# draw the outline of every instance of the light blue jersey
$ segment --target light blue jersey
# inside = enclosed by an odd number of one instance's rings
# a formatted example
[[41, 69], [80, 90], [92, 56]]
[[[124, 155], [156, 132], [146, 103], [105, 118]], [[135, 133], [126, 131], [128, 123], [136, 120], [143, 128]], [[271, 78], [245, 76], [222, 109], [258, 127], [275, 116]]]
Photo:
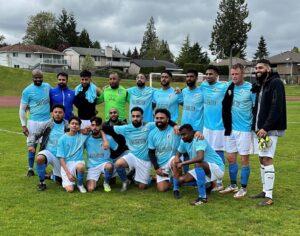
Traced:
[[54, 122], [53, 123], [54, 125], [50, 132], [48, 139], [48, 141], [45, 149], [49, 151], [55, 156], [56, 156], [57, 152], [57, 147], [59, 138], [63, 136], [65, 133], [65, 126], [64, 122], [58, 124]]
[[215, 84], [211, 85], [210, 86], [208, 82], [203, 82], [200, 87], [202, 89], [204, 101], [204, 127], [211, 130], [224, 130], [222, 118], [222, 102], [225, 94], [228, 87], [226, 83], [220, 82], [216, 82]]
[[183, 98], [183, 110], [182, 114], [181, 125], [188, 124], [192, 125], [192, 126], [195, 131], [199, 131], [203, 132], [203, 98], [202, 91], [200, 87], [196, 87], [195, 89], [191, 90], [191, 89], [187, 87], [182, 90]]
[[179, 104], [182, 104], [183, 102], [183, 98], [182, 93], [178, 94], [176, 94], [176, 92], [174, 88], [170, 88], [166, 90], [160, 89], [154, 92], [153, 103], [157, 104], [156, 105], [156, 109], [159, 108], [164, 108], [168, 110], [171, 114], [171, 119], [172, 121], [177, 122], [179, 115]]
[[[146, 122], [152, 122], [153, 120], [153, 115], [152, 106], [153, 96], [154, 92], [156, 89], [149, 87], [140, 88], [138, 87], [132, 87], [128, 89], [127, 89], [130, 99], [129, 110], [130, 112], [133, 107], [139, 107], [143, 109], [143, 120]], [[129, 121], [131, 121], [131, 116], [129, 111]]]
[[62, 158], [64, 159], [66, 163], [72, 161], [83, 161], [84, 159], [84, 144], [88, 136], [80, 133], [75, 134], [77, 135], [71, 136], [66, 133], [59, 139], [58, 143], [57, 152], [57, 156], [58, 158]]
[[248, 82], [245, 82], [241, 85], [235, 85], [233, 94], [234, 92], [232, 107], [232, 130], [240, 131], [245, 132], [250, 132], [251, 130], [252, 118], [252, 107], [254, 106], [255, 100], [255, 94], [250, 91], [252, 87], [252, 84]]
[[156, 127], [154, 122], [150, 122], [137, 128], [135, 127], [131, 124], [120, 126], [114, 126], [114, 131], [118, 134], [120, 134], [125, 137], [126, 143], [131, 153], [135, 155], [138, 158], [142, 160], [149, 161], [148, 150], [148, 136], [150, 131]]
[[51, 86], [47, 83], [42, 83], [41, 86], [36, 86], [32, 84], [28, 86], [23, 90], [21, 98], [21, 103], [25, 105], [29, 108], [30, 116], [29, 115], [29, 120], [38, 121], [45, 121], [50, 119], [50, 102], [49, 93]]
[[157, 128], [157, 127], [150, 132], [148, 139], [148, 148], [151, 149], [155, 149], [155, 153], [157, 160], [157, 162], [160, 167], [167, 163], [170, 159], [171, 157], [175, 155], [180, 141], [180, 137], [175, 134], [174, 131], [173, 126], [172, 128], [169, 124], [168, 126], [165, 130], [161, 130]]
[[[87, 152], [87, 168], [90, 168], [95, 167], [102, 164], [106, 162], [112, 162], [112, 160], [110, 157], [110, 149], [104, 150], [102, 146], [103, 142], [102, 138], [94, 138], [91, 134], [87, 139], [85, 143], [85, 147]], [[112, 150], [116, 150], [118, 146], [118, 144], [114, 141], [112, 137], [108, 135], [106, 135], [107, 140], [109, 143], [110, 147]]]
[[219, 167], [222, 171], [226, 170], [223, 162], [221, 158], [213, 149], [208, 143], [205, 139], [201, 140], [196, 140], [195, 137], [191, 143], [186, 142], [186, 143], [181, 140], [178, 148], [178, 152], [183, 153], [188, 153], [189, 157], [192, 159], [196, 157], [197, 155], [197, 151], [204, 151], [204, 157], [203, 161], [205, 162], [214, 163], [219, 166]]

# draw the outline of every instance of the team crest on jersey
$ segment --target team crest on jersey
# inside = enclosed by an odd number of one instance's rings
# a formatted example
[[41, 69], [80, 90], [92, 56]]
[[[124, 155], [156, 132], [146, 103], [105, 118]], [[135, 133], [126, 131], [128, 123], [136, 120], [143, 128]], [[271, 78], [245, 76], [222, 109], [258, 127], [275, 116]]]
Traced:
[[122, 90], [120, 88], [118, 91], [119, 96], [120, 95], [122, 94]]
[[244, 94], [245, 91], [242, 89], [240, 90], [240, 94]]
[[170, 140], [171, 138], [171, 134], [168, 134], [167, 136], [167, 140]]

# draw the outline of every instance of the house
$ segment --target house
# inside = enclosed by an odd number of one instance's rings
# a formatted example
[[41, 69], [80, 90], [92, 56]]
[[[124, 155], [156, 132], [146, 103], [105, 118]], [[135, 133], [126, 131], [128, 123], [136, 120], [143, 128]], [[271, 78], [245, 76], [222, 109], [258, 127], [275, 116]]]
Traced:
[[169, 70], [173, 72], [178, 72], [183, 70], [173, 63], [163, 60], [153, 60], [135, 59], [131, 61], [130, 60], [130, 65], [128, 71], [129, 74], [136, 74], [140, 73], [141, 68], [148, 68], [163, 67], [167, 70]]
[[14, 44], [14, 45], [5, 46], [0, 48], [0, 65], [9, 67], [30, 69], [37, 68], [43, 69], [44, 67], [59, 68], [67, 67], [67, 63], [64, 59], [64, 54], [58, 51], [43, 46], [37, 45]]
[[119, 69], [126, 71], [128, 70], [130, 64], [129, 62], [129, 58], [116, 51], [112, 50], [111, 46], [106, 46], [105, 49], [92, 48], [74, 47], [70, 47], [64, 50], [63, 53], [65, 54], [65, 58], [71, 70], [81, 70], [81, 65], [86, 55], [90, 55], [93, 59], [95, 63], [96, 68], [107, 68], [107, 67]]
[[[230, 62], [230, 59], [228, 58], [226, 59], [218, 59], [214, 62], [210, 63], [213, 65], [218, 66], [229, 66]], [[232, 65], [239, 63], [245, 66], [251, 66], [252, 64], [251, 62], [247, 62], [246, 60], [240, 58], [234, 57], [232, 57]]]
[[277, 71], [280, 75], [289, 75], [291, 76], [296, 75], [300, 75], [300, 53], [289, 51], [287, 51], [267, 58], [270, 62], [272, 66], [273, 69]]

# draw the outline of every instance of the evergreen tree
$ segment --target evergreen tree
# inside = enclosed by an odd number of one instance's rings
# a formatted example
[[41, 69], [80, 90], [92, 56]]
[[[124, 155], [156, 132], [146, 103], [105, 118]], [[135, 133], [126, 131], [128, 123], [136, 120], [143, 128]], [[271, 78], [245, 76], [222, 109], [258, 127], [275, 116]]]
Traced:
[[95, 68], [95, 62], [93, 58], [92, 59], [91, 55], [87, 54], [83, 60], [81, 65], [81, 69], [84, 70], [94, 70]]
[[176, 64], [180, 67], [183, 67], [185, 63], [186, 63], [190, 62], [189, 58], [190, 54], [189, 56], [191, 46], [189, 45], [191, 44], [190, 41], [189, 35], [187, 35], [181, 48], [181, 50], [179, 54], [179, 55], [176, 60]]
[[90, 39], [89, 35], [86, 29], [83, 29], [80, 34], [78, 38], [78, 46], [83, 47], [84, 47], [88, 48], [93, 46], [93, 44]]
[[211, 35], [211, 42], [209, 46], [211, 53], [221, 59], [229, 57], [231, 48], [232, 48], [232, 55], [242, 58], [246, 57], [245, 51], [247, 44], [247, 34], [251, 28], [251, 22], [246, 22], [249, 12], [247, 8], [247, 3], [245, 3], [245, 0], [221, 0], [219, 7], [219, 11], [216, 18]]
[[132, 53], [131, 58], [134, 59], [139, 59], [140, 56], [138, 51], [136, 47], [135, 47]]
[[144, 33], [143, 39], [140, 51], [140, 57], [143, 59], [154, 59], [157, 57], [157, 53], [159, 44], [159, 42], [158, 38], [156, 34], [155, 24], [153, 16], [151, 16], [146, 28], [146, 30]]
[[295, 46], [294, 46], [291, 51], [291, 52], [300, 53], [299, 48]]
[[129, 48], [126, 54], [126, 58], [127, 57], [131, 58], [132, 57], [132, 53], [130, 48]]
[[166, 60], [172, 62], [174, 61], [174, 56], [171, 52], [169, 48], [168, 42], [163, 40], [162, 40], [159, 45], [158, 54], [157, 59], [164, 60]]
[[101, 45], [100, 44], [97, 40], [92, 43], [92, 47], [95, 48], [101, 49]]
[[268, 56], [269, 54], [267, 50], [267, 47], [266, 42], [263, 36], [262, 37], [261, 35], [260, 40], [258, 44], [258, 47], [255, 54], [254, 55], [254, 59], [257, 60], [262, 59]]
[[115, 44], [114, 49], [114, 51], [121, 53], [120, 48], [119, 50]]
[[200, 45], [197, 42], [190, 48], [189, 53], [189, 63], [204, 64], [209, 64], [210, 61], [208, 56], [207, 53], [208, 52], [202, 52], [202, 49]]

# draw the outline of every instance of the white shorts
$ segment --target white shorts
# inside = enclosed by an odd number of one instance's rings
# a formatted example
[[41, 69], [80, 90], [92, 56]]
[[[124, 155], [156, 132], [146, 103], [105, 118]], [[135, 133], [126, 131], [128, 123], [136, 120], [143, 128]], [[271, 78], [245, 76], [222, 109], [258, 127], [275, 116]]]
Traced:
[[82, 124], [81, 122], [81, 127], [79, 128], [83, 129], [91, 125], [91, 124], [90, 120], [81, 120]]
[[227, 153], [234, 153], [238, 152], [241, 155], [248, 155], [252, 153], [251, 150], [253, 145], [252, 144], [252, 137], [251, 132], [247, 132], [237, 131], [233, 130], [230, 136], [225, 136], [225, 149]]
[[61, 167], [59, 159], [54, 156], [50, 151], [46, 150], [43, 150], [39, 152], [38, 155], [42, 155], [46, 157], [47, 161], [47, 165], [51, 164], [53, 168], [53, 175], [61, 177]]
[[138, 158], [131, 153], [127, 153], [129, 154], [123, 156], [122, 158], [126, 161], [129, 167], [129, 170], [135, 169], [135, 176], [134, 180], [141, 183], [146, 184], [148, 184], [149, 178], [150, 180], [151, 170], [151, 162], [149, 161], [142, 160]]
[[[43, 125], [49, 121], [50, 120], [44, 121], [38, 121], [28, 120], [27, 123], [27, 128], [30, 134], [35, 134], [36, 132], [36, 130], [40, 130], [41, 128], [41, 127], [45, 126]], [[42, 137], [36, 142], [37, 143], [41, 143]], [[28, 142], [28, 137], [27, 140]]]
[[272, 140], [272, 144], [271, 147], [266, 148], [262, 150], [259, 150], [258, 145], [258, 140], [257, 135], [253, 132], [252, 131], [253, 145], [254, 154], [258, 154], [258, 156], [262, 157], [266, 157], [273, 158], [275, 154], [276, 148], [278, 137], [279, 136], [270, 136], [268, 137]]
[[169, 175], [168, 177], [156, 175], [157, 180], [156, 182], [158, 183], [164, 181], [170, 181], [170, 178], [172, 174], [171, 164], [172, 160], [176, 157], [174, 156], [170, 158], [169, 161], [162, 166], [160, 168], [162, 169], [164, 173]]
[[[83, 164], [84, 166], [85, 162], [83, 161], [70, 161], [72, 162], [67, 162], [66, 165], [71, 174], [75, 177], [76, 177], [76, 166], [79, 164]], [[75, 185], [75, 182], [72, 182], [69, 180], [65, 171], [63, 168], [64, 167], [61, 167], [61, 171], [62, 185], [64, 187], [72, 185]]]
[[[219, 167], [219, 166], [214, 163], [207, 162], [209, 166], [211, 174], [211, 177], [205, 176], [206, 182], [211, 182], [222, 179], [224, 175], [224, 171], [222, 171]], [[192, 175], [195, 180], [197, 180], [197, 178], [196, 174], [195, 169], [193, 169], [188, 172], [188, 173]]]
[[203, 133], [204, 137], [215, 151], [224, 151], [225, 141], [224, 130], [214, 130], [208, 129], [204, 127], [203, 129]]
[[113, 164], [110, 162], [106, 162], [104, 163], [99, 165], [95, 167], [88, 168], [87, 173], [86, 181], [91, 180], [98, 181], [99, 178], [101, 174], [104, 174], [105, 165], [108, 163], [109, 163]]
[[[129, 153], [129, 150], [125, 150], [127, 151], [124, 151], [121, 155], [114, 159], [112, 159], [113, 163], [116, 163], [117, 159], [118, 160]], [[115, 165], [114, 167], [113, 173], [112, 177], [117, 177], [118, 175], [118, 174], [116, 170]], [[125, 168], [126, 174], [130, 173], [129, 172], [129, 168]]]

